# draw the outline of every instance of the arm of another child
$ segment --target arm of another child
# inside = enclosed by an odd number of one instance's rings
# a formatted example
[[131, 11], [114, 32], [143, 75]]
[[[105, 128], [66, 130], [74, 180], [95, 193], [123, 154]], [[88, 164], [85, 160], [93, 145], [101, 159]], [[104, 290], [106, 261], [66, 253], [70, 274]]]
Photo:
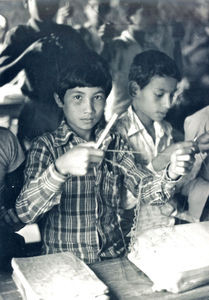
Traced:
[[50, 37], [44, 37], [34, 42], [28, 47], [16, 58], [11, 62], [7, 64], [0, 67], [0, 86], [2, 86], [5, 84], [9, 83], [20, 71], [24, 69], [28, 66], [30, 67], [32, 62], [33, 62], [35, 55], [40, 54], [45, 48], [47, 52], [51, 49], [54, 49], [60, 47], [59, 43], [57, 42], [56, 37], [52, 34], [51, 33]]

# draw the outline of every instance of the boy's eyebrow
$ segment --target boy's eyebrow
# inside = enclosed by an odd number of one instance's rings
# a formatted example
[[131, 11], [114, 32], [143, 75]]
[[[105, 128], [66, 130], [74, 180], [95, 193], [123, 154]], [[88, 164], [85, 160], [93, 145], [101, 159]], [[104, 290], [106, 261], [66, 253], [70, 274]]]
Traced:
[[95, 94], [101, 93], [105, 93], [103, 89], [101, 87], [101, 89], [94, 93]]
[[[164, 88], [160, 88], [156, 87], [155, 90], [162, 91], [166, 91], [166, 89]], [[179, 88], [175, 88], [171, 93], [175, 93], [178, 89]]]
[[[72, 92], [72, 94], [76, 94], [74, 93], [78, 94], [76, 93], [85, 94], [85, 92], [81, 91], [80, 91], [79, 89]], [[100, 90], [96, 91], [94, 94], [94, 95], [100, 93], [106, 94], [105, 93], [103, 89]]]

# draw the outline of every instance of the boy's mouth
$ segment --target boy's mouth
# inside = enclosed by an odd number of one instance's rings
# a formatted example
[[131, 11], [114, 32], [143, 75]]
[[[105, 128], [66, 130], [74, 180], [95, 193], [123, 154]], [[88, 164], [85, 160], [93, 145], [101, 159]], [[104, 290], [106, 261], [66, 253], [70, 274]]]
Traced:
[[93, 122], [94, 118], [82, 118], [81, 120], [84, 122], [88, 123]]

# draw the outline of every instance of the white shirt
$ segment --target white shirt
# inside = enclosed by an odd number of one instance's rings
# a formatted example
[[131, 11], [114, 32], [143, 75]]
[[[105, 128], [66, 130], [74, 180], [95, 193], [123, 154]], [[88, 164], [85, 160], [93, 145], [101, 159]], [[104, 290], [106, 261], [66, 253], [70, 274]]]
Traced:
[[[138, 152], [137, 154], [134, 153], [135, 158], [137, 163], [142, 164], [140, 165], [145, 166], [155, 173], [151, 161], [158, 153], [162, 151], [172, 143], [172, 126], [165, 121], [158, 122], [154, 121], [155, 137], [156, 137], [155, 142], [152, 138], [132, 108], [132, 106], [129, 106], [128, 111], [122, 115], [117, 124], [117, 131], [121, 133], [124, 138], [134, 150]], [[149, 228], [154, 227], [161, 225], [168, 226], [173, 226], [175, 222], [174, 216], [175, 216], [177, 212], [174, 206], [167, 202], [163, 207], [156, 206], [144, 205], [140, 205], [140, 210], [138, 213], [138, 219], [141, 225], [140, 224], [141, 231], [145, 230]], [[126, 209], [130, 209], [137, 204], [137, 200], [134, 201], [134, 199], [129, 190], [126, 195], [124, 191], [123, 200], [123, 207], [126, 207]]]
[[168, 122], [164, 121], [159, 122], [155, 121], [154, 123], [155, 137], [156, 137], [155, 142], [148, 132], [130, 105], [127, 112], [123, 114], [119, 121], [117, 125], [117, 130], [126, 138], [133, 149], [139, 153], [135, 155], [137, 162], [148, 167], [152, 171], [154, 171], [151, 164], [152, 159], [171, 144], [173, 139], [172, 136], [172, 127]]

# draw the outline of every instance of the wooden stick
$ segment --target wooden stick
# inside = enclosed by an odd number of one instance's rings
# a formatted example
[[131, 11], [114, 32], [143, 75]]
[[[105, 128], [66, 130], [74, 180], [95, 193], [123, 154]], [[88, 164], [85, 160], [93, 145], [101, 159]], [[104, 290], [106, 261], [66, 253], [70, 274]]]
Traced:
[[101, 145], [105, 138], [109, 132], [111, 128], [114, 124], [118, 117], [118, 114], [116, 113], [114, 113], [112, 117], [108, 123], [107, 124], [101, 135], [96, 143], [95, 148], [96, 149], [98, 149]]

